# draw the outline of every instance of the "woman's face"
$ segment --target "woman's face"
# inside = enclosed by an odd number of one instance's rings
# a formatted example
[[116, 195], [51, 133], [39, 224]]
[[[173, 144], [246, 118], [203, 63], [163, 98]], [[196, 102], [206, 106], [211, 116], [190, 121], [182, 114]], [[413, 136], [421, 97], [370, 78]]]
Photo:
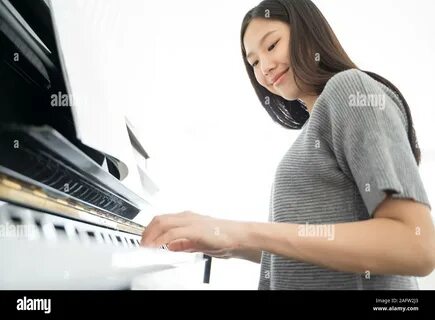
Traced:
[[282, 97], [287, 100], [295, 100], [300, 98], [302, 92], [296, 85], [293, 74], [290, 58], [290, 30], [289, 25], [281, 21], [258, 18], [254, 18], [249, 24], [247, 28], [243, 39], [248, 62], [253, 68], [257, 81], [264, 87], [271, 92]]

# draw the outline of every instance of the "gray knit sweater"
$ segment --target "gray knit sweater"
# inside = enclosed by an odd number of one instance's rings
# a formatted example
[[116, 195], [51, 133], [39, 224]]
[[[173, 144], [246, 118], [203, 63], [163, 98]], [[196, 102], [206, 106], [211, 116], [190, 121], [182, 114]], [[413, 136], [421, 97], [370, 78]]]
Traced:
[[[309, 119], [304, 125], [298, 137], [278, 165], [271, 193], [269, 220], [274, 222], [295, 223], [303, 225], [297, 232], [302, 236], [316, 236], [328, 238], [333, 241], [333, 224], [371, 219], [375, 210], [385, 197], [385, 190], [394, 193], [392, 197], [412, 199], [430, 206], [407, 136], [407, 122], [403, 105], [395, 93], [363, 72], [356, 69], [351, 69], [337, 74], [329, 80], [314, 106]], [[262, 256], [259, 289], [414, 289], [418, 289], [416, 279], [412, 277], [393, 275], [373, 275], [370, 271], [360, 274], [341, 272], [263, 252]], [[331, 224], [329, 229], [318, 227], [322, 224]]]

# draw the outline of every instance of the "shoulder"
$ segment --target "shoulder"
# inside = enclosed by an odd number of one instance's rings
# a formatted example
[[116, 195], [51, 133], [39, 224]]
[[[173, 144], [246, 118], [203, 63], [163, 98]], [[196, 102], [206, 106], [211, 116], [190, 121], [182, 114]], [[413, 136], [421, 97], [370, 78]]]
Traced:
[[383, 83], [374, 78], [366, 72], [354, 68], [343, 71], [336, 74], [328, 80], [321, 95], [333, 100], [336, 101], [344, 98], [348, 100], [353, 97], [365, 95], [365, 98], [374, 98], [383, 96], [393, 103], [398, 105], [402, 111], [404, 110], [402, 102], [398, 94]]
[[349, 69], [338, 73], [331, 77], [328, 82], [327, 82], [323, 91], [327, 94], [330, 93], [340, 94], [341, 93], [347, 94], [348, 93], [354, 93], [364, 91], [381, 91], [384, 89], [382, 84], [377, 81], [364, 72], [358, 69]]
[[338, 73], [330, 78], [319, 98], [319, 112], [324, 119], [331, 123], [331, 125], [338, 124], [342, 127], [358, 121], [364, 121], [368, 123], [381, 123], [381, 118], [389, 121], [384, 121], [385, 125], [392, 121], [392, 122], [403, 125], [407, 128], [407, 123], [405, 110], [401, 100], [398, 95], [385, 85], [373, 78], [368, 74], [358, 69], [350, 69]]
[[367, 95], [368, 91], [380, 91], [379, 83], [359, 69], [349, 69], [344, 71], [343, 71], [336, 74], [329, 79], [318, 99], [318, 106], [319, 104], [318, 112], [321, 112], [329, 121], [336, 116], [343, 115], [354, 110], [350, 108], [352, 101], [354, 98]]
[[333, 84], [339, 83], [347, 80], [356, 81], [360, 80], [361, 76], [367, 75], [364, 72], [358, 69], [354, 68], [339, 72], [332, 77], [331, 78], [329, 82]]

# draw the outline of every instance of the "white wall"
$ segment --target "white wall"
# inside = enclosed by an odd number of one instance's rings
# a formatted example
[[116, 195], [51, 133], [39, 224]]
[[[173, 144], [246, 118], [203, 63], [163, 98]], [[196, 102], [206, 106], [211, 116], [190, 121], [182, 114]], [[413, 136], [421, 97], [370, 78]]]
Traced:
[[[267, 219], [270, 187], [276, 165], [297, 135], [298, 131], [287, 131], [274, 124], [258, 102], [242, 64], [239, 42], [239, 32], [241, 21], [246, 11], [260, 1], [254, 0], [234, 1], [228, 0], [212, 1], [188, 0], [146, 1], [146, 7], [132, 0], [124, 3], [136, 3], [137, 9], [130, 21], [129, 35], [124, 40], [135, 44], [135, 50], [127, 53], [126, 66], [135, 65], [127, 80], [136, 87], [140, 102], [124, 106], [132, 122], [139, 129], [151, 156], [150, 169], [161, 189], [156, 208], [161, 213], [188, 210], [224, 218], [263, 221]], [[435, 147], [431, 139], [434, 135], [432, 122], [435, 117], [435, 109], [431, 93], [435, 68], [433, 56], [435, 42], [431, 36], [435, 27], [433, 16], [434, 4], [432, 0], [420, 0], [412, 6], [406, 0], [345, 0], [317, 0], [316, 3], [329, 21], [347, 52], [360, 67], [383, 75], [399, 87], [411, 107], [423, 157], [422, 173], [431, 201], [435, 203]], [[211, 281], [227, 288], [255, 289], [257, 285], [258, 265], [243, 261], [214, 259]], [[435, 289], [435, 283], [433, 275], [421, 281], [423, 288]]]

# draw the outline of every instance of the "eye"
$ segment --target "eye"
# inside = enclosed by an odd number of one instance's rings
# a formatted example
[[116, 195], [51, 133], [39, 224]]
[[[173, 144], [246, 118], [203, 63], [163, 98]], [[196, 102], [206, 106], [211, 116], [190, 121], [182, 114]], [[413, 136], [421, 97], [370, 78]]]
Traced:
[[276, 46], [276, 45], [279, 41], [279, 40], [275, 42], [275, 43], [268, 47], [268, 51], [272, 51]]
[[256, 61], [251, 65], [253, 68], [258, 64], [258, 60]]

